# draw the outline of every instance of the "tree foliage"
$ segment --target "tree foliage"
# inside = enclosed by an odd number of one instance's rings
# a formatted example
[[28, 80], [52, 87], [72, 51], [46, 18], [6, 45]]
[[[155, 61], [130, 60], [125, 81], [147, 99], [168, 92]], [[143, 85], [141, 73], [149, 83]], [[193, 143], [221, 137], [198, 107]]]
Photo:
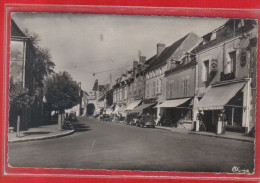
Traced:
[[17, 114], [21, 114], [23, 109], [25, 109], [31, 106], [33, 103], [35, 99], [35, 96], [31, 96], [27, 88], [23, 88], [22, 84], [20, 83], [18, 83], [14, 84], [11, 79], [10, 82], [9, 99], [10, 110], [16, 111]]
[[47, 103], [52, 110], [58, 111], [61, 113], [63, 113], [65, 109], [68, 109], [78, 104], [79, 103], [80, 95], [80, 89], [78, 85], [67, 72], [63, 71], [65, 72], [55, 73], [53, 74], [47, 78], [46, 77], [45, 84], [45, 94], [47, 102]]
[[96, 79], [93, 87], [93, 91], [98, 91], [98, 79]]
[[107, 106], [111, 106], [113, 103], [113, 90], [109, 90], [106, 95], [106, 104]]
[[45, 76], [54, 72], [54, 70], [53, 70], [55, 66], [54, 62], [52, 60], [49, 50], [45, 48], [41, 48], [39, 45], [40, 39], [38, 35], [38, 34], [30, 32], [27, 30], [25, 30], [25, 33], [29, 38], [33, 46], [33, 58], [34, 60], [33, 71], [37, 87], [43, 87], [43, 81]]

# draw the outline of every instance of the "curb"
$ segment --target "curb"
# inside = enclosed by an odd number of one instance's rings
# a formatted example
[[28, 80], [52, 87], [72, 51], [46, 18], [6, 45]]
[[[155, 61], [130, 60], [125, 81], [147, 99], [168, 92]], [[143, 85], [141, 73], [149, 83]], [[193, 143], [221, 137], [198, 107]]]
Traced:
[[70, 135], [76, 132], [74, 131], [76, 130], [70, 130], [70, 131], [54, 135], [41, 137], [31, 138], [25, 139], [21, 139], [8, 141], [8, 143], [18, 143], [32, 141], [43, 140], [56, 138], [65, 136]]
[[188, 134], [191, 132], [187, 131], [177, 131], [166, 128], [162, 128], [155, 126], [156, 129], [168, 130], [169, 131], [180, 133], [184, 134]]
[[219, 138], [234, 140], [244, 142], [254, 143], [254, 140], [244, 139], [240, 139], [229, 137], [227, 137], [219, 135], [220, 136], [216, 135], [203, 134], [190, 131], [186, 132], [176, 131], [169, 129], [165, 128], [161, 128], [155, 127], [158, 129], [166, 130], [178, 133], [188, 134], [192, 134], [204, 136]]
[[244, 139], [240, 139], [229, 137], [227, 137], [219, 135], [212, 135], [204, 134], [193, 132], [189, 132], [189, 134], [194, 134], [203, 136], [207, 136], [211, 137], [220, 138], [234, 140], [244, 142], [254, 143], [254, 140]]

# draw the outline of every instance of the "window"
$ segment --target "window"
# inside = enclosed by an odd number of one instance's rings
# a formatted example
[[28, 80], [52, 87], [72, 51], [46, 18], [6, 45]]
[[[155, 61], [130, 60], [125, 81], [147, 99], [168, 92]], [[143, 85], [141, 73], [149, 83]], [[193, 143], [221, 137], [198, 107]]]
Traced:
[[158, 92], [159, 93], [161, 93], [162, 85], [162, 79], [159, 79], [159, 84], [158, 89], [159, 87]]
[[229, 55], [231, 62], [231, 72], [234, 73], [236, 72], [236, 51], [232, 51], [234, 52], [230, 52]]
[[155, 96], [156, 92], [156, 81], [157, 80], [153, 81], [153, 96]]
[[156, 82], [156, 93], [159, 93], [159, 79], [157, 79]]
[[188, 76], [184, 78], [183, 79], [183, 95], [186, 96], [188, 95], [188, 90], [189, 80], [189, 76]]
[[174, 80], [172, 80], [171, 82], [170, 80], [169, 86], [170, 84], [169, 89], [169, 93], [170, 97], [173, 97], [174, 95]]
[[127, 88], [125, 88], [125, 98], [123, 99], [127, 100], [128, 96], [127, 95]]
[[244, 25], [244, 20], [241, 20], [238, 24], [238, 28], [240, 28], [244, 26], [245, 24]]
[[212, 34], [210, 39], [211, 41], [216, 39], [216, 32], [215, 32], [213, 33]]
[[224, 62], [224, 74], [226, 74], [235, 73], [236, 71], [236, 51], [231, 51], [233, 52], [229, 52], [227, 57]]
[[120, 89], [119, 94], [119, 99], [121, 102], [122, 98], [122, 89]]
[[207, 60], [203, 62], [203, 66], [201, 67], [203, 67], [202, 72], [202, 81], [204, 82], [208, 81], [209, 73], [209, 60]]
[[166, 94], [167, 98], [170, 98], [170, 83], [167, 79], [166, 84]]
[[150, 84], [147, 84], [146, 87], [146, 96], [149, 97]]

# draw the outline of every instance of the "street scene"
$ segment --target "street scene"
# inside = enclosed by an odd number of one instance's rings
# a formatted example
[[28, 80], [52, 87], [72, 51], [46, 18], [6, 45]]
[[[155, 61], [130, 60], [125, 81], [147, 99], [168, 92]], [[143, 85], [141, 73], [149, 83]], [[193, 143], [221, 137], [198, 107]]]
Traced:
[[108, 169], [129, 170], [162, 171], [209, 172], [231, 172], [231, 169], [236, 166], [242, 169], [247, 169], [251, 171], [253, 168], [254, 144], [252, 143], [220, 138], [210, 137], [193, 134], [178, 133], [174, 133], [170, 131], [153, 128], [135, 128], [137, 127], [118, 123], [109, 123], [86, 117], [81, 117], [78, 122], [73, 123], [75, 130], [74, 134], [63, 137], [47, 140], [26, 142], [10, 144], [9, 164], [15, 167], [20, 167], [55, 168], [59, 167], [66, 168], [91, 169]]
[[108, 15], [15, 12], [10, 21], [11, 28], [10, 49], [10, 72], [8, 142], [8, 166], [14, 167], [92, 169], [191, 172], [214, 172], [254, 174], [254, 149], [256, 110], [256, 82], [258, 21], [251, 19], [203, 18], [191, 17]]

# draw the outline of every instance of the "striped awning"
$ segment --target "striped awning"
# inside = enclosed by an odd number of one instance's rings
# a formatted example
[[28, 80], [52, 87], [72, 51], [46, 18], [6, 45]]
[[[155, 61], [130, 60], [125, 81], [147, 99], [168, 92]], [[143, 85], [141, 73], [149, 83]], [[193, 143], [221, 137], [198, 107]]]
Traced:
[[184, 103], [191, 99], [192, 98], [185, 98], [181, 99], [177, 99], [171, 100], [167, 100], [160, 104], [155, 107], [159, 108], [173, 108], [183, 104]]
[[244, 87], [245, 83], [246, 82], [238, 82], [240, 83], [236, 83], [218, 86], [210, 88], [204, 96], [200, 101], [195, 107], [196, 108], [199, 110], [219, 110], [223, 109], [226, 104]]

